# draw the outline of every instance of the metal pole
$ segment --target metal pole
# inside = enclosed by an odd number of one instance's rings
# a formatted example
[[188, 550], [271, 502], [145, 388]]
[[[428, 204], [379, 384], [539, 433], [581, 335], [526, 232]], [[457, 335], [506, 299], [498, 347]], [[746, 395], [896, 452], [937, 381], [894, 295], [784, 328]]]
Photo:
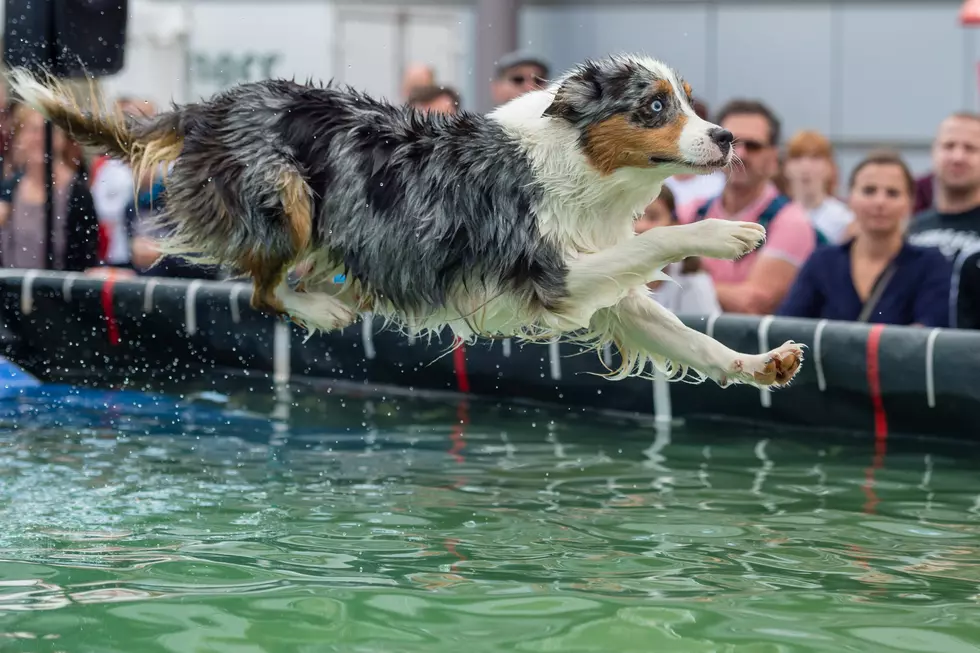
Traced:
[[50, 270], [55, 268], [54, 251], [54, 205], [53, 196], [54, 192], [53, 185], [53, 150], [52, 146], [53, 140], [53, 130], [51, 121], [45, 120], [45, 171], [46, 187], [45, 206], [46, 228], [47, 239], [45, 244], [46, 260], [46, 268]]
[[395, 17], [396, 27], [395, 42], [393, 50], [397, 75], [396, 79], [401, 83], [405, 75], [407, 59], [409, 55], [408, 50], [408, 41], [407, 34], [409, 19], [408, 11], [400, 7], [396, 10]]
[[192, 0], [182, 0], [181, 5], [182, 9], [183, 31], [181, 37], [184, 71], [182, 87], [182, 91], [183, 97], [179, 100], [180, 103], [196, 101], [198, 98], [191, 95], [193, 87], [192, 76], [194, 74], [191, 47], [192, 36], [191, 32], [194, 24], [193, 13], [194, 10]]
[[[54, 193], [53, 126], [50, 121], [44, 120], [45, 142], [45, 181], [46, 191], [45, 204], [46, 232], [47, 236], [45, 245], [46, 261], [46, 269], [55, 269], [54, 236]], [[47, 0], [47, 24], [45, 37], [47, 48], [47, 62], [48, 70], [54, 74], [58, 72], [56, 63], [57, 51], [56, 46], [57, 32], [55, 14], [55, 0]]]
[[521, 0], [477, 0], [475, 45], [476, 57], [475, 65], [476, 81], [475, 85], [476, 97], [476, 110], [483, 112], [490, 111], [494, 107], [489, 89], [494, 76], [496, 62], [501, 56], [517, 49], [518, 22]]

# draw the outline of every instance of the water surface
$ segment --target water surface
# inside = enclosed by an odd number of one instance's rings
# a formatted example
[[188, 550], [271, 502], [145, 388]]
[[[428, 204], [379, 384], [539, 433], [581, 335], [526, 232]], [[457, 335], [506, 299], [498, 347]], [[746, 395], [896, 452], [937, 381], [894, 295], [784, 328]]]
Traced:
[[42, 652], [300, 652], [664, 651], [677, 652], [913, 651], [952, 653], [980, 650], [980, 497], [973, 446], [894, 441], [876, 449], [871, 439], [701, 424], [658, 431], [645, 422], [529, 408], [351, 395], [319, 386], [276, 399], [261, 389], [198, 397], [179, 404], [106, 394], [38, 396], [0, 403], [0, 650]]

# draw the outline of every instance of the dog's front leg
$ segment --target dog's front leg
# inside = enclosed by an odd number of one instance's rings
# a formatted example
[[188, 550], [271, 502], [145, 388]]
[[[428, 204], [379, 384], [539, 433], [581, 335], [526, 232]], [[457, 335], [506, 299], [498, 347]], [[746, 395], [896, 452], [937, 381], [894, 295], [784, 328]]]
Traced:
[[567, 286], [570, 297], [569, 305], [589, 316], [595, 310], [615, 304], [628, 289], [649, 283], [657, 278], [660, 271], [668, 264], [692, 256], [702, 256], [724, 259], [735, 259], [755, 249], [765, 239], [765, 229], [756, 223], [708, 219], [696, 223], [654, 228], [606, 250], [582, 256], [570, 262], [567, 278]]
[[645, 372], [649, 360], [663, 359], [698, 372], [722, 386], [740, 383], [762, 386], [785, 386], [799, 370], [803, 357], [802, 347], [789, 340], [781, 346], [766, 353], [753, 355], [736, 352], [714, 339], [685, 325], [679, 318], [642, 292], [632, 292], [613, 307], [602, 309], [593, 317], [593, 330], [603, 334], [618, 345], [622, 355], [636, 373]]

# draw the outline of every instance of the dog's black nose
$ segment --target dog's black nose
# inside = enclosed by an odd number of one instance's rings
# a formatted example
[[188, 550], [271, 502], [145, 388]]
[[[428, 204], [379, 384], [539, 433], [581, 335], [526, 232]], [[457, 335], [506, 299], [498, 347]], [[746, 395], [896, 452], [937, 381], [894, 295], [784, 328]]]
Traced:
[[720, 128], [714, 128], [709, 133], [709, 135], [712, 140], [722, 151], [726, 151], [731, 148], [734, 138], [733, 134], [728, 130]]

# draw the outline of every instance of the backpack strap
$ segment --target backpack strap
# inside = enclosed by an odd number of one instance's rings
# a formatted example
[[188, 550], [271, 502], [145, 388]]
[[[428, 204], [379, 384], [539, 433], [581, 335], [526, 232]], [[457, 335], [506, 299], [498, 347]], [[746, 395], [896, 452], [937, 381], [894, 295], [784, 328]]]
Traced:
[[710, 198], [699, 206], [696, 212], [694, 222], [704, 220], [710, 208], [714, 202], [716, 198]]
[[[771, 221], [786, 205], [790, 203], [790, 199], [784, 195], [779, 194], [773, 199], [762, 212], [758, 219], [758, 223], [764, 227], [768, 227], [768, 225]], [[697, 221], [705, 219], [709, 210], [717, 198], [710, 198], [700, 205], [697, 210], [695, 220]]]
[[896, 256], [889, 264], [876, 281], [868, 298], [864, 303], [861, 312], [855, 321], [864, 323], [869, 322], [874, 309], [884, 293], [886, 289], [896, 272], [898, 265]]
[[[763, 212], [759, 216], [758, 223], [767, 229], [772, 220], [778, 215], [781, 210], [792, 202], [786, 195], [777, 195], [770, 203]], [[814, 230], [817, 246], [833, 244], [822, 232], [814, 227]]]
[[762, 226], [767, 229], [770, 223], [791, 201], [787, 196], [780, 194], [775, 197], [767, 206], [759, 216], [758, 223]]

